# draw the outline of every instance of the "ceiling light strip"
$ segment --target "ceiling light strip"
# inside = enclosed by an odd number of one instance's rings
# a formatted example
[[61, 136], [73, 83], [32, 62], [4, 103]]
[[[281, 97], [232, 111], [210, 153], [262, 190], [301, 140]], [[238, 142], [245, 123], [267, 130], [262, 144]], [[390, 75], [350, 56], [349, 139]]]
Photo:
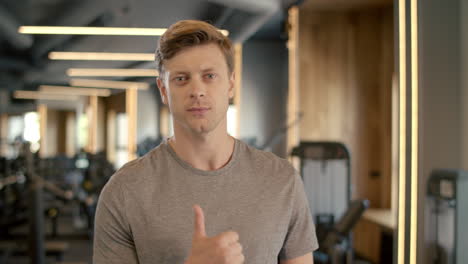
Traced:
[[53, 34], [76, 35], [123, 35], [130, 36], [128, 35], [137, 36], [160, 36], [167, 30], [163, 28], [134, 28], [112, 27], [78, 27], [56, 26], [20, 26], [17, 32], [24, 34]]
[[107, 88], [114, 89], [125, 89], [134, 88], [142, 90], [148, 90], [150, 86], [148, 83], [144, 82], [138, 82], [116, 81], [105, 80], [87, 79], [71, 79], [69, 83], [70, 83], [70, 86], [89, 87]]
[[18, 90], [20, 91], [15, 91], [13, 96], [15, 99], [19, 99], [40, 100], [47, 100], [68, 101], [75, 101], [79, 99], [79, 96], [69, 95], [68, 96], [56, 94], [47, 94], [37, 91], [28, 91]]
[[50, 60], [93, 60], [116, 61], [155, 61], [155, 53], [118, 53], [96, 52], [50, 52], [48, 56]]
[[97, 96], [106, 97], [111, 95], [111, 94], [110, 90], [106, 89], [101, 89], [85, 88], [66, 86], [65, 86], [40, 85], [42, 86], [39, 86], [39, 91], [49, 94], [71, 95], [90, 96]]
[[[167, 30], [164, 28], [138, 28], [116, 27], [79, 27], [57, 26], [20, 26], [17, 31], [22, 34], [49, 34], [72, 35], [110, 35], [133, 36], [160, 36]], [[219, 30], [223, 35], [228, 36], [229, 32], [226, 30]]]
[[149, 69], [112, 69], [90, 68], [71, 68], [67, 70], [67, 75], [72, 77], [83, 76], [98, 76], [119, 77], [156, 77], [159, 75], [157, 70]]

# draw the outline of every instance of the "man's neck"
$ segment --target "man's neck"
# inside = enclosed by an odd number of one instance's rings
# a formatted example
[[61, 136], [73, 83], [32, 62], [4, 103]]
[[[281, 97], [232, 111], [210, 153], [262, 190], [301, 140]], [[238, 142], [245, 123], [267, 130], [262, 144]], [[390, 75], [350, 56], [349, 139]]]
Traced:
[[226, 131], [219, 132], [213, 131], [211, 133], [203, 135], [198, 135], [191, 133], [183, 133], [186, 132], [175, 129], [174, 132], [174, 136], [167, 141], [180, 158], [191, 165], [193, 167], [201, 170], [210, 171], [219, 169], [225, 166], [230, 160], [233, 153], [235, 141]]

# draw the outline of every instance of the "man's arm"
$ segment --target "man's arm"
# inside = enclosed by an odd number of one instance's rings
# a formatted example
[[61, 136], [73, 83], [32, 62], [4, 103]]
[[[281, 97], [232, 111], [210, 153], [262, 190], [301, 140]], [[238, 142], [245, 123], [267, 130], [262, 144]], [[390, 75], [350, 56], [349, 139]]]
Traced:
[[292, 259], [286, 260], [280, 260], [280, 264], [313, 264], [313, 260], [312, 253], [307, 253], [309, 254], [303, 255], [303, 256]]
[[278, 256], [281, 264], [287, 263], [288, 264], [309, 264], [313, 263], [312, 252], [318, 248], [318, 245], [309, 205], [303, 184], [299, 174], [294, 173], [292, 177], [294, 177], [293, 187], [292, 188], [290, 197], [292, 198], [291, 204], [292, 208], [291, 216], [286, 236], [281, 250]]
[[101, 193], [97, 207], [95, 219], [95, 229], [93, 251], [93, 263], [96, 264], [138, 264], [135, 246], [126, 215], [124, 193], [119, 184], [111, 178], [111, 179], [106, 185]]

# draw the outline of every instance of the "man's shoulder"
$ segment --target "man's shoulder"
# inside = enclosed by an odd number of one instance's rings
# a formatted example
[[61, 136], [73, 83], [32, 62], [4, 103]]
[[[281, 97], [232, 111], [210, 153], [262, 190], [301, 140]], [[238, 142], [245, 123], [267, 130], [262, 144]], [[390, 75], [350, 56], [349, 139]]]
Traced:
[[133, 185], [143, 184], [147, 183], [150, 178], [154, 178], [155, 173], [155, 169], [158, 168], [157, 164], [161, 159], [165, 158], [163, 146], [159, 145], [141, 157], [140, 157], [128, 162], [119, 169], [112, 175], [111, 179], [115, 184], [128, 186]]
[[241, 141], [241, 144], [243, 159], [249, 160], [255, 164], [255, 166], [263, 168], [270, 168], [276, 171], [280, 172], [284, 172], [290, 174], [294, 174], [295, 170], [291, 163], [286, 159], [282, 158], [271, 152], [258, 149], [245, 143]]

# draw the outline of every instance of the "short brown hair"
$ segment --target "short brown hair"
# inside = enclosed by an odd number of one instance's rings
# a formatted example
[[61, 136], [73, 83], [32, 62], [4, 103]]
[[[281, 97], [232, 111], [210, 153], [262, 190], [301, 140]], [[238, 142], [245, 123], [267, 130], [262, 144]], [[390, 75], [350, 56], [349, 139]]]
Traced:
[[230, 40], [220, 32], [217, 28], [210, 24], [202, 21], [194, 20], [181, 20], [170, 26], [162, 36], [159, 41], [159, 45], [156, 51], [156, 55], [157, 69], [161, 75], [163, 72], [163, 64], [165, 60], [169, 60], [182, 50], [186, 48], [205, 44], [214, 43], [218, 45], [225, 57], [229, 72], [231, 74], [234, 68], [234, 64], [232, 44]]

